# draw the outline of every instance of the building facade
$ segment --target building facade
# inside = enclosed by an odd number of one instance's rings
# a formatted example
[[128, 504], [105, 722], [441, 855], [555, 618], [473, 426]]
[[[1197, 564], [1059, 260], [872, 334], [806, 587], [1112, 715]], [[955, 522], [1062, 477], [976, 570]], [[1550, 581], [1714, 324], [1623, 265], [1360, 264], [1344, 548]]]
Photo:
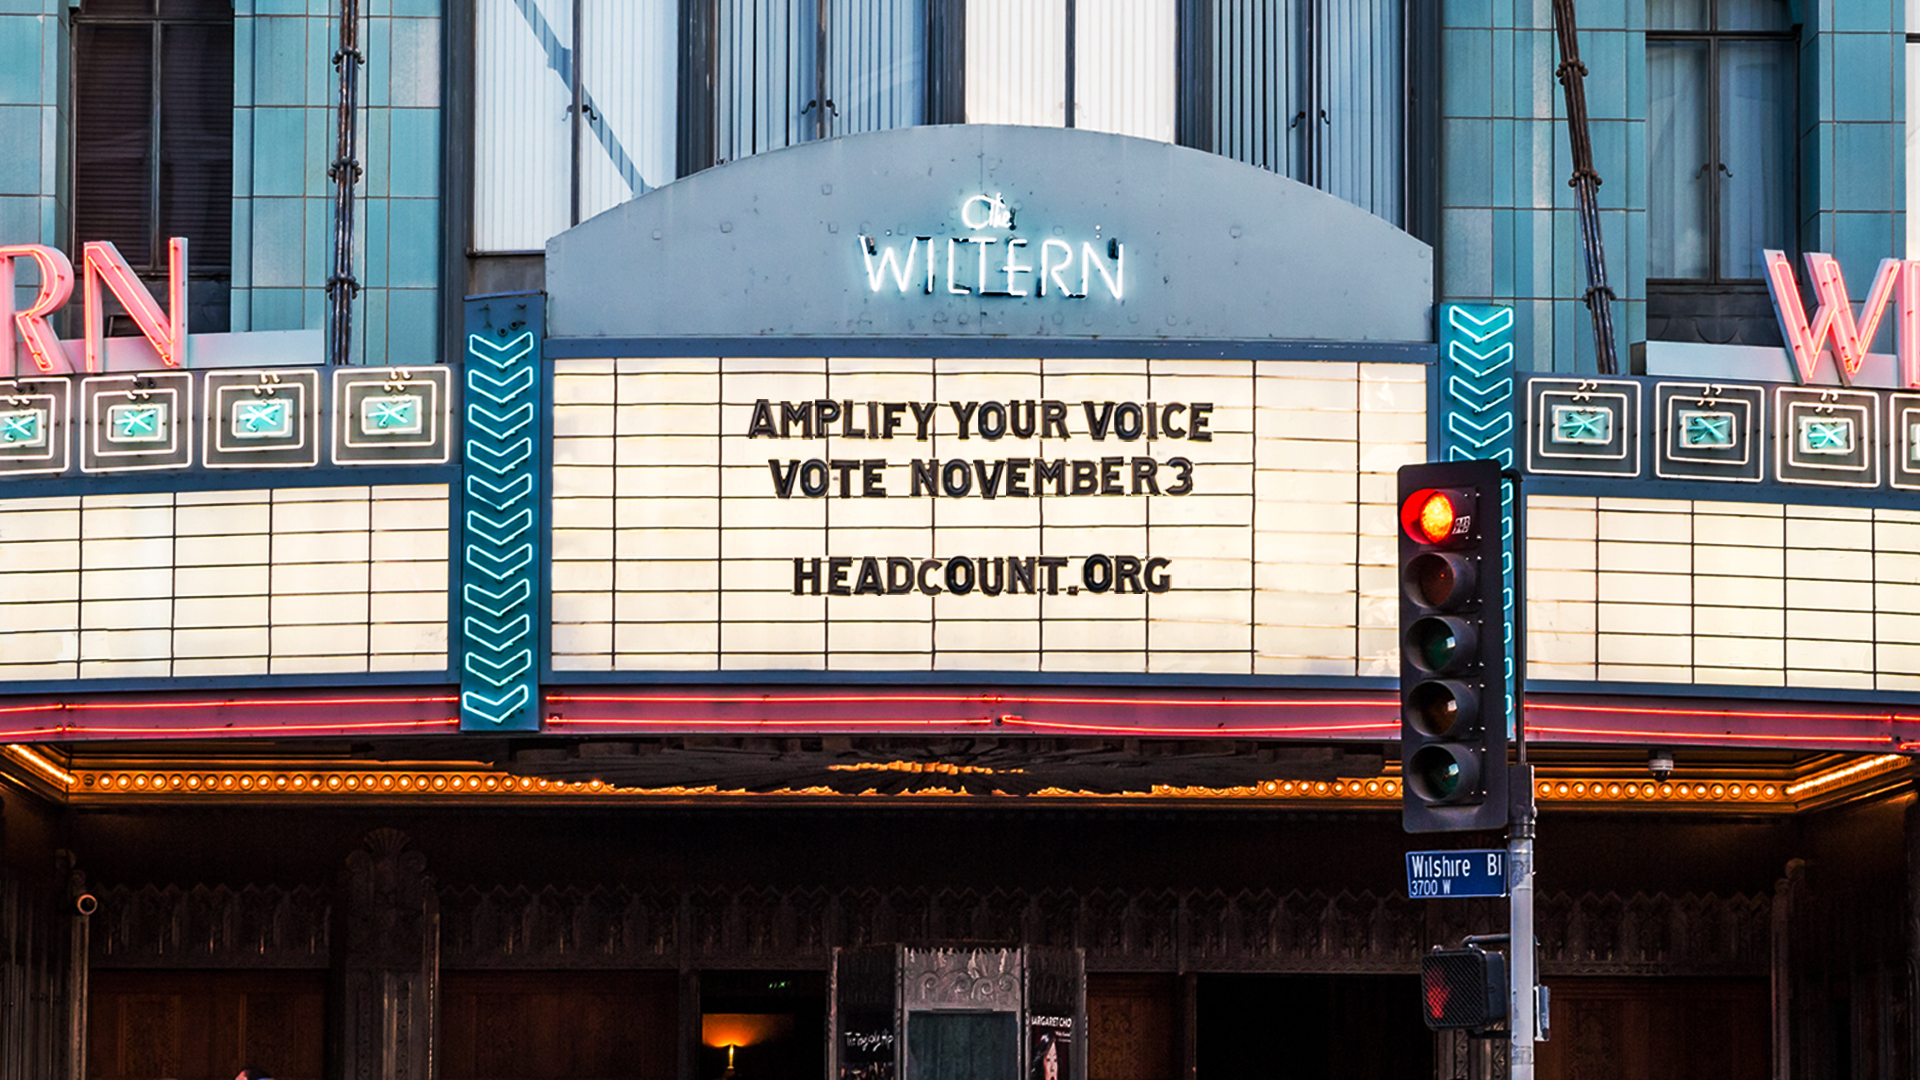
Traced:
[[1494, 457], [1519, 475], [1526, 725], [1540, 808], [1539, 953], [1553, 1002], [1541, 1076], [1910, 1077], [1920, 1056], [1920, 837], [1910, 761], [1920, 683], [1920, 262], [1906, 262], [1907, 31], [1920, 17], [1893, 0], [1621, 0], [1575, 4], [1620, 372], [1597, 371], [1553, 4], [1393, 0], [328, 0], [22, 0], [0, 14], [0, 263], [7, 302], [0, 409], [0, 1077], [224, 1077], [255, 1063], [282, 1077], [1030, 1076], [1117, 1080], [1248, 1074], [1499, 1077], [1505, 1044], [1424, 1028], [1420, 955], [1506, 926], [1499, 902], [1409, 897], [1406, 851], [1499, 846], [1497, 832], [1408, 837], [1400, 827], [1396, 469], [1420, 461]]

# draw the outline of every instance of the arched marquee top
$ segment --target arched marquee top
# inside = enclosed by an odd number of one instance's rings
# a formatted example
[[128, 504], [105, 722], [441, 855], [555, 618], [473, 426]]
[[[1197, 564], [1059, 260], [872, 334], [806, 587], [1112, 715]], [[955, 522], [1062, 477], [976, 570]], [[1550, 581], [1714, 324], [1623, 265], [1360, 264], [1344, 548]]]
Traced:
[[552, 239], [546, 252], [551, 335], [563, 338], [627, 339], [761, 336], [975, 336], [1073, 339], [1431, 341], [1432, 249], [1382, 219], [1300, 183], [1222, 157], [1158, 142], [1079, 130], [974, 125], [917, 127], [815, 142], [722, 165], [635, 198]]

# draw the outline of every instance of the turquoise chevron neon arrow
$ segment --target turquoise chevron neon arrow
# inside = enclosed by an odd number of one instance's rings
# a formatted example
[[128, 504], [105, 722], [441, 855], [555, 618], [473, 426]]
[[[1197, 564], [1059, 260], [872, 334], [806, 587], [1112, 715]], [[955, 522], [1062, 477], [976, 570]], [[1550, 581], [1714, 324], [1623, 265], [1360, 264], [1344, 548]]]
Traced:
[[532, 526], [533, 517], [531, 509], [524, 509], [504, 519], [494, 518], [477, 510], [468, 512], [467, 526], [470, 533], [495, 544], [504, 546], [516, 540]]
[[510, 620], [495, 623], [478, 616], [470, 616], [463, 620], [463, 629], [471, 638], [479, 640], [484, 648], [498, 652], [509, 647], [514, 640], [530, 632], [531, 627], [530, 618], [527, 614], [522, 614]]
[[462, 695], [462, 711], [495, 725], [500, 725], [524, 707], [531, 699], [531, 690], [523, 684], [501, 695], [490, 696], [475, 690], [464, 691]]
[[523, 544], [502, 556], [496, 556], [470, 543], [465, 550], [466, 564], [497, 581], [501, 581], [525, 569], [531, 563], [533, 551], [531, 544]]
[[512, 587], [496, 591], [487, 590], [476, 583], [467, 583], [462, 590], [463, 599], [468, 606], [498, 619], [530, 600], [531, 588], [527, 581], [522, 580], [515, 583]]
[[1484, 351], [1477, 351], [1462, 342], [1449, 343], [1448, 358], [1468, 374], [1476, 378], [1487, 378], [1513, 360], [1513, 346], [1508, 342]]
[[1514, 453], [1511, 447], [1506, 447], [1490, 450], [1480, 448], [1463, 446], [1457, 444], [1448, 448], [1447, 459], [1455, 461], [1488, 459], [1498, 461], [1505, 467], [1513, 467]]
[[496, 379], [477, 369], [468, 370], [468, 384], [471, 391], [484, 397], [499, 405], [504, 405], [519, 394], [533, 388], [535, 380], [533, 371], [523, 368], [503, 379]]
[[533, 481], [531, 476], [523, 474], [504, 484], [496, 485], [479, 476], [470, 476], [465, 480], [468, 494], [498, 510], [506, 510], [523, 500], [533, 491]]
[[531, 651], [523, 649], [498, 664], [470, 650], [466, 655], [464, 668], [467, 673], [497, 688], [508, 685], [526, 674], [531, 669]]
[[532, 446], [530, 438], [523, 438], [500, 450], [493, 450], [480, 443], [470, 439], [467, 444], [468, 460], [498, 475], [504, 475], [517, 469], [530, 458]]
[[1485, 387], [1479, 387], [1457, 375], [1448, 380], [1448, 390], [1452, 396], [1476, 412], [1484, 412], [1512, 398], [1513, 386], [1512, 381], [1503, 379]]
[[503, 370], [527, 356], [535, 346], [532, 332], [525, 332], [508, 342], [499, 346], [478, 333], [469, 335], [468, 343], [470, 356]]
[[1476, 342], [1480, 342], [1511, 329], [1513, 325], [1514, 314], [1511, 308], [1498, 308], [1484, 320], [1459, 307], [1451, 307], [1449, 311], [1449, 322], [1455, 329]]
[[469, 407], [469, 429], [477, 430], [500, 441], [504, 441], [516, 434], [533, 420], [533, 408], [531, 403], [524, 403], [503, 413], [496, 413], [482, 405], [475, 403]]
[[1512, 414], [1504, 412], [1493, 415], [1484, 423], [1479, 423], [1461, 413], [1453, 413], [1448, 416], [1448, 430], [1456, 436], [1477, 446], [1484, 446], [1509, 433], [1513, 427]]

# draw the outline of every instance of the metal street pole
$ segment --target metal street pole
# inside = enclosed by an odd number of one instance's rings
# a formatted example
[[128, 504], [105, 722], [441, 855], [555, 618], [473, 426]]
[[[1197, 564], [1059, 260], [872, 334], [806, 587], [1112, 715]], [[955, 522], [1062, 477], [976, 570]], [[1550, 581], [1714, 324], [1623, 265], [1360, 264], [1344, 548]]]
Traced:
[[1525, 588], [1525, 506], [1519, 470], [1503, 470], [1503, 477], [1513, 485], [1512, 512], [1512, 640], [1510, 654], [1513, 666], [1512, 710], [1517, 761], [1511, 768], [1509, 783], [1509, 831], [1507, 855], [1510, 906], [1509, 989], [1511, 998], [1509, 1080], [1534, 1080], [1534, 1044], [1541, 1034], [1538, 1007], [1534, 914], [1535, 796], [1533, 771], [1527, 759], [1524, 713], [1524, 688], [1526, 663]]

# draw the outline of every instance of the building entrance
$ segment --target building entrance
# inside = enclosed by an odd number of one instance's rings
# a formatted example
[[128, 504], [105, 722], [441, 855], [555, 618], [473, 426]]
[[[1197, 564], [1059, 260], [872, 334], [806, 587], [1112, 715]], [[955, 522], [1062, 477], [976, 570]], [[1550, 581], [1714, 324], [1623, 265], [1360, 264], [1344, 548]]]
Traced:
[[1419, 978], [1407, 975], [1203, 975], [1198, 978], [1196, 1008], [1197, 1060], [1199, 1075], [1216, 1077], [1257, 1076], [1286, 1080], [1384, 1080], [1433, 1075], [1434, 1037], [1420, 1021]]

